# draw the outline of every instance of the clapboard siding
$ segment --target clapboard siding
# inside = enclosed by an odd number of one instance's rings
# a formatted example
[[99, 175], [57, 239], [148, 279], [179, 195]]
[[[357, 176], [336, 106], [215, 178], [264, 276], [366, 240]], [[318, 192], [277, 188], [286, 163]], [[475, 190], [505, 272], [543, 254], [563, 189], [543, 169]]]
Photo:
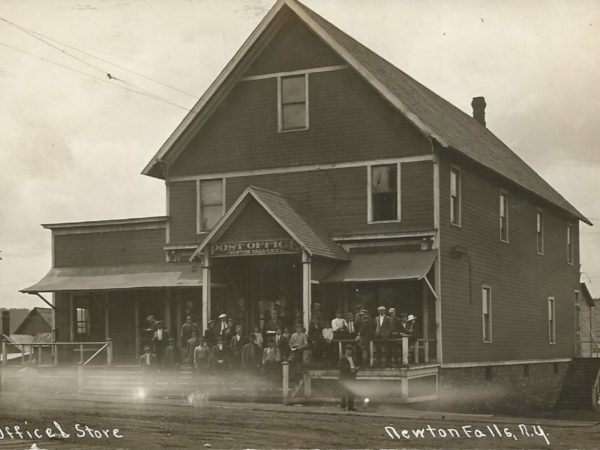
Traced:
[[279, 30], [247, 72], [246, 75], [266, 74], [307, 69], [318, 67], [339, 65], [345, 62], [301, 22], [293, 16], [286, 19]]
[[[528, 359], [570, 357], [574, 354], [574, 292], [579, 287], [579, 258], [576, 246], [574, 265], [567, 264], [566, 229], [569, 219], [554, 208], [538, 203], [531, 197], [475, 167], [462, 166], [462, 228], [450, 225], [449, 163], [447, 159], [441, 159], [440, 171], [441, 271], [444, 362]], [[483, 283], [492, 286], [492, 324], [493, 344], [482, 343], [482, 316], [481, 287]], [[509, 244], [499, 240], [499, 197], [501, 188], [509, 195]], [[556, 344], [548, 344], [547, 299], [550, 295], [556, 298]], [[538, 207], [543, 207], [545, 226], [545, 255], [538, 255], [536, 244], [536, 214]], [[470, 255], [472, 275], [471, 287], [472, 303], [469, 297], [469, 257], [453, 258], [449, 253], [456, 244], [465, 247]], [[578, 242], [578, 223], [574, 221], [575, 242]]]
[[278, 133], [277, 128], [277, 83], [275, 78], [251, 81], [241, 81], [169, 169], [169, 176], [173, 177], [237, 171], [368, 160], [425, 154], [432, 152], [428, 140], [386, 102], [358, 75], [349, 69], [339, 71], [309, 74], [310, 130]]
[[254, 200], [251, 200], [243, 209], [240, 214], [236, 219], [217, 241], [220, 242], [231, 242], [255, 240], [290, 239], [290, 235]]
[[155, 229], [117, 231], [59, 235], [54, 236], [54, 267], [65, 267], [124, 264], [156, 262], [163, 262], [165, 258], [163, 248], [165, 241], [165, 229], [160, 227]]
[[169, 225], [169, 244], [184, 243], [193, 243], [198, 241], [197, 230], [197, 190], [196, 181], [183, 181], [169, 183], [168, 196], [169, 194], [169, 214], [170, 218]]

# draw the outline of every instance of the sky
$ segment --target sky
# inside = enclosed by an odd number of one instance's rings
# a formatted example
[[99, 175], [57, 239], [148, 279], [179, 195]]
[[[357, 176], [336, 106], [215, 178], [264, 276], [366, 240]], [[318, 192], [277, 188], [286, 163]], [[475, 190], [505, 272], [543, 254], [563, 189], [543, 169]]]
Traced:
[[[39, 225], [46, 223], [165, 215], [165, 182], [139, 173], [273, 4], [275, 0], [0, 0], [0, 167], [0, 307], [45, 306], [37, 297], [17, 293], [44, 276], [51, 266], [51, 233]], [[588, 0], [305, 0], [305, 4], [467, 113], [471, 113], [470, 101], [475, 95], [487, 98], [487, 126], [593, 222], [600, 222], [600, 147], [596, 135], [600, 126], [600, 1]], [[581, 224], [581, 274], [594, 296], [600, 296], [600, 229]]]

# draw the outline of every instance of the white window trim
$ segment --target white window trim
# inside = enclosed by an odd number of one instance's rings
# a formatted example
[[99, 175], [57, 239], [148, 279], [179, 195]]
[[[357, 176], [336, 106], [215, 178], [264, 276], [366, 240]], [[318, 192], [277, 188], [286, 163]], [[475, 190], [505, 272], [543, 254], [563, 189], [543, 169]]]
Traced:
[[[549, 344], [556, 345], [556, 302], [555, 297], [548, 297], [547, 302], [547, 314], [548, 330], [548, 334]], [[552, 304], [552, 328], [550, 325], [550, 304]]]
[[[201, 185], [202, 181], [218, 180], [220, 178], [212, 178], [210, 179], [196, 179], [196, 235], [208, 234], [212, 230], [202, 230], [201, 223]], [[221, 177], [222, 185], [223, 200], [222, 205], [222, 216], [226, 213], [226, 179]]]
[[[278, 125], [278, 133], [283, 133], [303, 131], [309, 130], [309, 73], [305, 71], [299, 73], [291, 75], [281, 75], [277, 76], [277, 103]], [[282, 91], [281, 87], [283, 78], [300, 76], [302, 74], [305, 78], [305, 102], [306, 106], [305, 111], [306, 127], [287, 130], [283, 130], [282, 102]]]
[[[498, 218], [499, 233], [500, 241], [504, 243], [509, 243], [510, 241], [509, 213], [509, 199], [508, 194], [505, 190], [501, 190], [498, 196], [499, 201]], [[500, 208], [502, 201], [503, 195], [506, 199], [506, 204], [504, 210], [506, 218], [506, 239], [503, 239], [502, 234], [502, 229], [500, 225]]]
[[370, 164], [366, 166], [367, 170], [367, 223], [370, 224], [396, 223], [400, 223], [402, 215], [401, 212], [401, 170], [402, 164], [398, 162], [396, 163], [397, 171], [397, 219], [393, 220], [377, 221], [373, 220], [372, 188], [372, 167], [382, 165], [392, 165], [395, 163], [387, 164]]
[[451, 212], [450, 215], [450, 224], [461, 229], [462, 225], [462, 171], [458, 166], [452, 165], [450, 167], [450, 208], [452, 211], [452, 184], [451, 179], [453, 171], [457, 173], [457, 189], [458, 211], [458, 220], [455, 222], [452, 221]]
[[[570, 265], [574, 265], [574, 258], [575, 250], [574, 241], [573, 224], [569, 223], [568, 225], [567, 223], [567, 243], [566, 247], [567, 251], [567, 263]], [[570, 250], [569, 247], [569, 237], [570, 239]]]
[[[492, 289], [491, 285], [487, 284], [483, 284], [481, 288], [481, 297], [482, 313], [481, 317], [482, 323], [482, 342], [485, 344], [493, 343], [493, 325], [492, 327], [493, 320], [492, 311], [493, 307], [492, 306], [493, 302], [492, 295]], [[483, 306], [483, 292], [487, 289], [489, 293], [489, 312], [488, 310], [489, 318], [489, 338], [487, 341], [485, 338], [485, 324]]]
[[[537, 209], [536, 214], [536, 251], [538, 255], [544, 255], [545, 253], [545, 240], [544, 211], [541, 209]], [[538, 215], [542, 216], [541, 217], [541, 252], [538, 247], [537, 240]]]

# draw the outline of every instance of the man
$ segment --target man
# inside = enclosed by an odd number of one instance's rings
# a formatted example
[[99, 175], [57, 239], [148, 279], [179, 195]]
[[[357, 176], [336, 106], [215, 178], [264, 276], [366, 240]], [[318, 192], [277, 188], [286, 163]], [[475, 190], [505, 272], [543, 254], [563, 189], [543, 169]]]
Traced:
[[388, 310], [392, 326], [392, 329], [389, 337], [395, 341], [389, 344], [391, 344], [390, 354], [392, 365], [399, 365], [399, 356], [401, 352], [401, 343], [399, 340], [401, 336], [400, 333], [401, 329], [403, 329], [400, 318], [396, 315], [396, 309], [392, 307]]
[[386, 308], [382, 306], [377, 307], [378, 315], [375, 319], [375, 339], [377, 340], [375, 344], [375, 350], [378, 356], [380, 366], [384, 367], [383, 352], [385, 348], [385, 362], [390, 362], [390, 348], [388, 342], [380, 342], [387, 340], [392, 330], [392, 323], [390, 318], [386, 314]]
[[180, 335], [182, 339], [182, 342], [185, 343], [189, 340], [191, 336], [193, 331], [197, 331], [197, 327], [195, 323], [194, 324], [191, 316], [187, 316], [185, 320], [185, 322], [182, 326]]
[[237, 325], [235, 331], [235, 335], [231, 338], [230, 343], [230, 351], [232, 366], [237, 370], [240, 366], [241, 360], [242, 350], [247, 341], [242, 335], [242, 325]]
[[157, 324], [158, 322], [154, 315], [149, 315], [146, 319], [146, 328], [144, 328], [144, 340], [146, 344], [151, 344], [153, 340], [154, 334], [156, 332], [157, 328]]
[[354, 404], [354, 392], [353, 394], [354, 384], [358, 370], [353, 357], [353, 348], [350, 344], [345, 347], [345, 355], [340, 359], [338, 367], [339, 371], [339, 383], [342, 390], [341, 406], [342, 410], [355, 411]]
[[162, 364], [164, 356], [164, 351], [167, 345], [169, 339], [168, 332], [165, 328], [163, 321], [156, 321], [157, 328], [154, 334], [152, 341], [154, 346], [154, 350], [158, 359], [160, 364]]
[[163, 367], [167, 370], [174, 371], [178, 369], [181, 364], [181, 354], [179, 350], [176, 346], [174, 338], [168, 338], [168, 344], [164, 351], [164, 356]]
[[324, 324], [323, 325], [324, 318], [323, 314], [321, 310], [321, 306], [319, 302], [314, 302], [312, 305], [311, 318], [316, 321], [320, 328], [322, 328]]
[[302, 365], [303, 359], [303, 354], [304, 350], [308, 348], [308, 341], [303, 325], [297, 325], [296, 332], [292, 334], [289, 341], [290, 353], [289, 361], [298, 365]]
[[262, 362], [267, 379], [272, 383], [279, 379], [281, 371], [281, 356], [279, 348], [277, 348], [273, 339], [269, 339], [266, 347], [263, 352]]
[[261, 358], [262, 354], [260, 346], [256, 342], [256, 337], [253, 332], [249, 336], [249, 342], [243, 346], [241, 353], [241, 368], [251, 374], [255, 374], [259, 373], [261, 365]]
[[280, 356], [282, 361], [286, 361], [289, 356], [289, 341], [288, 337], [284, 335], [281, 328], [278, 328], [274, 337], [273, 336], [274, 346], [279, 350]]
[[312, 357], [316, 360], [320, 360], [322, 355], [323, 347], [323, 337], [320, 325], [317, 318], [312, 318], [307, 335], [309, 346], [310, 351], [311, 349]]
[[342, 318], [342, 313], [338, 311], [335, 314], [335, 318], [331, 322], [331, 329], [333, 333], [335, 339], [343, 339], [347, 332], [348, 328], [348, 324], [346, 320]]
[[403, 313], [400, 315], [400, 319], [398, 325], [398, 332], [400, 335], [409, 334], [407, 327], [408, 327], [408, 315], [407, 313]]
[[216, 343], [217, 335], [217, 331], [215, 327], [215, 321], [211, 319], [208, 323], [208, 328], [205, 330], [204, 337], [208, 346], [211, 347], [215, 345]]
[[354, 315], [352, 312], [348, 312], [346, 317], [347, 329], [347, 333], [348, 339], [354, 339], [356, 336], [357, 332], [357, 328], [355, 325], [355, 320]]
[[229, 351], [228, 347], [224, 345], [222, 336], [217, 336], [217, 343], [212, 349], [212, 366], [216, 371], [221, 372], [227, 369], [229, 365]]
[[364, 367], [369, 364], [370, 358], [369, 360], [370, 354], [369, 343], [373, 340], [375, 327], [373, 321], [366, 310], [361, 310], [361, 320], [359, 329], [358, 334], [356, 339], [359, 343], [361, 350], [361, 363]]
[[158, 360], [157, 355], [153, 353], [150, 345], [146, 345], [144, 348], [144, 353], [140, 356], [139, 361], [140, 365], [142, 369], [142, 372], [146, 373], [150, 373], [155, 372], [158, 368]]
[[224, 337], [227, 331], [228, 327], [227, 319], [227, 315], [223, 313], [218, 316], [219, 322], [217, 329], [217, 334]]

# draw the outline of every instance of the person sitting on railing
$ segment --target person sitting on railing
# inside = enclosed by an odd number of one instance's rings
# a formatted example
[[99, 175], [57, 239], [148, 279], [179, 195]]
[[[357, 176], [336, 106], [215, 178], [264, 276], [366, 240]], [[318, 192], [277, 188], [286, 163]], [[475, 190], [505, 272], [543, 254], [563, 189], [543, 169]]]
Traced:
[[175, 340], [173, 338], [169, 338], [167, 346], [164, 351], [164, 358], [163, 365], [164, 369], [174, 371], [178, 369], [181, 364], [181, 354], [179, 350], [175, 344]]
[[289, 342], [290, 352], [289, 359], [290, 363], [297, 366], [302, 366], [304, 360], [303, 355], [304, 351], [309, 348], [308, 340], [305, 331], [304, 327], [301, 325], [297, 325], [296, 332], [291, 335]]
[[[386, 314], [386, 308], [382, 306], [377, 307], [378, 315], [375, 319], [375, 339], [377, 340], [375, 344], [375, 352], [378, 356], [378, 363], [381, 367], [390, 362], [390, 346], [388, 342], [386, 342], [392, 330], [392, 323], [390, 318]], [[385, 351], [385, 364], [383, 354]]]

